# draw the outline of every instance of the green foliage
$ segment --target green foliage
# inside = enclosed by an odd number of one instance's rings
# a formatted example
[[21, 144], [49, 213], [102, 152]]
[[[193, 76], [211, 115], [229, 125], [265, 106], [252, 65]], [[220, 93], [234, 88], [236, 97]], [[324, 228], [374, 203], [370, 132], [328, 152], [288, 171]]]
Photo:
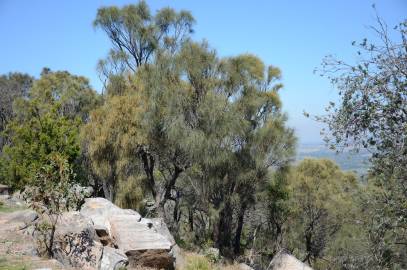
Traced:
[[150, 62], [162, 50], [173, 52], [178, 49], [183, 42], [188, 39], [189, 34], [193, 32], [192, 27], [195, 21], [191, 14], [187, 11], [182, 10], [178, 12], [170, 8], [164, 8], [159, 10], [153, 15], [145, 1], [141, 1], [136, 4], [127, 5], [120, 8], [114, 6], [99, 8], [94, 22], [94, 26], [103, 30], [111, 40], [113, 47], [106, 60], [101, 60], [98, 65], [98, 69], [100, 73], [106, 80], [115, 75], [128, 71], [134, 72], [141, 66]]
[[381, 269], [401, 269], [407, 267], [407, 257], [405, 253], [407, 240], [407, 214], [406, 210], [407, 198], [406, 180], [407, 170], [407, 140], [406, 136], [407, 110], [407, 82], [406, 78], [407, 70], [406, 62], [407, 54], [407, 20], [392, 29], [399, 35], [399, 39], [393, 38], [384, 21], [377, 15], [377, 27], [371, 27], [379, 37], [379, 42], [371, 43], [365, 38], [360, 44], [353, 43], [358, 49], [359, 61], [354, 64], [349, 64], [331, 57], [326, 58], [323, 63], [323, 72], [338, 89], [342, 98], [339, 106], [332, 103], [328, 106], [329, 115], [317, 118], [328, 124], [329, 128], [327, 139], [331, 139], [332, 146], [340, 148], [347, 147], [358, 149], [367, 148], [372, 154], [369, 181], [374, 188], [365, 201], [364, 206], [367, 210], [369, 219], [364, 225], [370, 238], [370, 252], [362, 261], [362, 267]]
[[149, 215], [157, 215], [165, 219], [175, 235], [181, 234], [201, 243], [211, 240], [226, 255], [239, 254], [246, 213], [257, 203], [257, 194], [269, 179], [268, 169], [278, 169], [287, 165], [293, 156], [295, 140], [293, 131], [285, 126], [286, 117], [282, 112], [278, 91], [282, 88], [280, 70], [272, 66], [267, 67], [257, 56], [247, 54], [221, 59], [206, 42], [198, 43], [188, 41], [188, 35], [192, 30], [193, 18], [188, 12], [182, 11], [178, 13], [168, 8], [160, 10], [153, 16], [144, 1], [121, 8], [111, 7], [99, 9], [94, 25], [105, 31], [114, 45], [109, 57], [98, 68], [107, 78], [108, 98], [103, 106], [92, 113], [90, 122], [84, 127], [82, 135], [86, 143], [92, 167], [102, 181], [105, 196], [121, 204], [137, 207], [149, 206]]
[[359, 188], [354, 175], [342, 172], [332, 161], [326, 160], [316, 160], [306, 159], [294, 168], [289, 177], [290, 199], [291, 218], [289, 223], [290, 231], [289, 245], [296, 253], [299, 258], [302, 258], [311, 264], [315, 264], [318, 260], [334, 254], [326, 254], [326, 249], [337, 234], [345, 224], [351, 224], [355, 222], [355, 211], [356, 197]]
[[1, 170], [0, 179], [14, 188], [21, 189], [33, 178], [39, 168], [46, 163], [50, 156], [58, 153], [67, 158], [68, 162], [72, 165], [80, 155], [79, 127], [88, 117], [88, 112], [98, 103], [96, 94], [89, 86], [87, 80], [82, 77], [73, 76], [66, 72], [51, 72], [45, 69], [40, 79], [35, 82], [28, 94], [29, 98], [15, 100], [15, 118], [8, 124], [4, 134], [10, 143], [4, 148], [0, 163]]
[[0, 76], [0, 151], [6, 143], [7, 145], [7, 139], [1, 134], [5, 129], [8, 123], [14, 116], [13, 104], [15, 100], [23, 97], [27, 97], [29, 90], [31, 87], [33, 82], [33, 78], [27, 74], [15, 73], [8, 73], [10, 74]]
[[1, 162], [2, 170], [2, 179], [13, 188], [20, 189], [26, 185], [40, 167], [45, 163], [49, 156], [55, 153], [60, 153], [68, 157], [69, 162], [73, 162], [78, 156], [80, 151], [78, 137], [78, 121], [69, 120], [64, 117], [58, 117], [55, 112], [49, 112], [42, 115], [35, 115], [21, 123], [14, 121], [9, 124], [7, 130], [7, 136], [10, 138], [11, 144], [5, 147]]

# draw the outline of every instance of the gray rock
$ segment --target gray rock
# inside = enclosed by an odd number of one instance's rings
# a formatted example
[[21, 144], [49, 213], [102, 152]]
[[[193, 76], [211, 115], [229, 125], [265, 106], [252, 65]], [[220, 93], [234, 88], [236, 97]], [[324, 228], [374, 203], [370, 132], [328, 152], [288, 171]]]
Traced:
[[183, 269], [185, 265], [185, 259], [183, 255], [181, 250], [178, 245], [173, 245], [171, 251], [170, 250], [170, 254], [174, 259], [174, 263], [173, 265], [175, 269]]
[[164, 236], [172, 245], [175, 245], [176, 243], [174, 238], [170, 232], [168, 228], [163, 219], [159, 218], [153, 218], [151, 220], [153, 228], [160, 234]]
[[146, 223], [139, 221], [135, 215], [114, 215], [109, 219], [111, 236], [118, 247], [121, 250], [127, 255], [131, 267], [143, 266], [147, 267], [151, 267], [159, 269], [165, 268], [163, 269], [171, 268], [174, 262], [174, 258], [171, 253], [172, 243], [160, 234], [153, 228], [149, 227]]
[[99, 265], [103, 251], [103, 245], [95, 240], [96, 237], [92, 222], [89, 218], [85, 217], [78, 212], [67, 212], [62, 214], [57, 224], [54, 238], [53, 253], [55, 258], [64, 265], [69, 267], [91, 269], [96, 269]]
[[13, 226], [15, 230], [20, 230], [25, 228], [31, 225], [38, 218], [38, 214], [35, 211], [26, 209], [28, 210], [25, 210], [17, 211], [2, 215], [0, 218], [0, 224], [8, 224]]
[[120, 250], [105, 246], [103, 250], [103, 253], [99, 268], [99, 270], [115, 270], [126, 267], [128, 264], [128, 259], [126, 255], [122, 252]]
[[254, 270], [253, 268], [244, 263], [240, 263], [238, 266], [239, 270]]
[[267, 269], [268, 270], [312, 270], [312, 268], [300, 261], [296, 258], [284, 250], [280, 250], [274, 257], [270, 263]]
[[103, 198], [90, 198], [85, 200], [85, 202], [80, 211], [83, 216], [89, 217], [92, 221], [98, 234], [110, 235], [110, 225], [108, 220], [111, 216], [118, 215], [131, 215], [135, 217], [139, 222], [141, 218], [140, 214], [133, 210], [127, 209], [122, 209], [114, 204], [108, 200]]

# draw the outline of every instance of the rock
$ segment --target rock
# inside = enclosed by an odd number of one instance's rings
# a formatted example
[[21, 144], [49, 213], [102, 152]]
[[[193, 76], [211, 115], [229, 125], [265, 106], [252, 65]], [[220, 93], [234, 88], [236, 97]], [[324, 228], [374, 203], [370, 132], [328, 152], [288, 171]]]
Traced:
[[34, 222], [38, 217], [35, 212], [28, 210], [24, 210], [22, 211], [18, 211], [11, 213], [0, 213], [0, 257], [7, 255], [23, 256], [27, 255], [28, 256], [36, 254], [36, 245], [34, 240], [32, 236], [26, 235], [22, 229], [28, 226], [30, 222]]
[[[173, 245], [177, 244], [176, 243], [174, 238], [170, 232], [167, 226], [162, 218], [153, 218], [148, 220], [151, 222], [152, 226], [157, 232], [163, 236]], [[141, 223], [143, 220], [142, 218]]]
[[110, 227], [109, 218], [115, 215], [133, 215], [139, 222], [141, 218], [140, 214], [133, 210], [127, 209], [122, 209], [114, 204], [108, 200], [103, 198], [90, 198], [86, 199], [84, 204], [81, 208], [80, 212], [82, 215], [90, 218], [94, 224], [97, 235], [102, 238], [101, 241], [104, 241], [106, 245], [110, 245], [110, 240], [105, 238], [110, 234]]
[[9, 195], [10, 193], [10, 188], [8, 186], [1, 184], [0, 185], [0, 195]]
[[184, 255], [183, 255], [181, 250], [178, 245], [174, 245], [171, 250], [170, 253], [170, 254], [174, 259], [175, 260], [174, 265], [173, 265], [175, 269], [183, 269], [185, 265], [185, 260]]
[[12, 208], [18, 208], [27, 207], [27, 205], [26, 203], [19, 192], [16, 192], [12, 195], [0, 195], [0, 202], [6, 206]]
[[116, 270], [121, 268], [125, 268], [128, 264], [128, 259], [126, 255], [120, 251], [120, 250], [105, 246], [103, 250], [103, 253], [99, 268], [99, 270]]
[[129, 260], [129, 265], [132, 267], [142, 266], [160, 269], [167, 269], [172, 267], [174, 262], [174, 258], [171, 253], [172, 243], [154, 229], [144, 222], [140, 222], [136, 215], [114, 215], [109, 219], [111, 235], [115, 244], [126, 254]]
[[240, 263], [238, 266], [238, 269], [241, 270], [254, 270], [253, 268], [244, 263]]
[[53, 253], [55, 258], [64, 265], [70, 267], [86, 269], [95, 269], [98, 267], [103, 251], [103, 245], [95, 240], [96, 237], [92, 222], [89, 218], [85, 217], [78, 212], [67, 212], [62, 214], [57, 224], [54, 239]]
[[300, 261], [296, 258], [288, 253], [288, 252], [284, 250], [280, 250], [274, 257], [270, 263], [267, 269], [268, 270], [312, 270], [312, 268]]
[[14, 228], [14, 230], [21, 230], [27, 227], [33, 223], [38, 217], [38, 215], [35, 211], [31, 210], [19, 210], [21, 211], [17, 211], [1, 215], [0, 220], [0, 225], [4, 223], [4, 226], [9, 226], [10, 228]]

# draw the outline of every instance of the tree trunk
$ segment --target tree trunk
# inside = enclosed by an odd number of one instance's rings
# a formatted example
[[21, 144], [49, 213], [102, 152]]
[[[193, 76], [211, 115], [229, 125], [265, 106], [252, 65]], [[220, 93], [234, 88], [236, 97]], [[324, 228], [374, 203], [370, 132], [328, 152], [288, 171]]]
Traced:
[[246, 204], [242, 204], [241, 208], [239, 212], [237, 230], [236, 228], [234, 243], [234, 253], [235, 255], [239, 255], [240, 253], [240, 245], [241, 235], [243, 227], [244, 221], [244, 216], [246, 209]]
[[222, 255], [229, 257], [231, 252], [230, 248], [231, 246], [232, 232], [232, 225], [233, 221], [231, 204], [229, 199], [227, 199], [224, 207], [220, 213], [219, 219], [217, 240], [216, 242], [219, 249]]

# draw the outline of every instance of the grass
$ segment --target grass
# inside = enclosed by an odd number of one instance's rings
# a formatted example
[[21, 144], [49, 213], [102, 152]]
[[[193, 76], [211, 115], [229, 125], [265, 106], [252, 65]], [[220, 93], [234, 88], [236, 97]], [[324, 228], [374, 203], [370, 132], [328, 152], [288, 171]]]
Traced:
[[195, 253], [186, 253], [185, 256], [185, 265], [179, 270], [239, 270], [241, 269], [238, 265], [234, 264], [225, 265], [220, 263], [214, 263], [210, 261], [211, 260], [206, 257]]
[[12, 261], [11, 261], [4, 257], [0, 257], [0, 270], [28, 270], [29, 268], [24, 264], [20, 262]]
[[27, 209], [25, 207], [19, 206], [11, 207], [7, 206], [2, 202], [0, 200], [0, 213], [10, 213], [15, 211]]

